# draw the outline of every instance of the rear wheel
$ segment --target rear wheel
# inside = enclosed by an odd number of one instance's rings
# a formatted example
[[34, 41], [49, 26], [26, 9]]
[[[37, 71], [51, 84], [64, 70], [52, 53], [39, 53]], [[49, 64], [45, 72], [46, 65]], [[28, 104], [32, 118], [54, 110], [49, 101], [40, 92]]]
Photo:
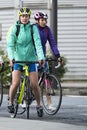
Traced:
[[1, 81], [0, 82], [0, 106], [1, 106], [3, 98], [3, 87]]
[[58, 78], [56, 78], [56, 76], [52, 74], [46, 74], [46, 77], [43, 81], [41, 85], [41, 95], [43, 107], [46, 113], [50, 115], [53, 115], [57, 113], [61, 105], [62, 99], [62, 90], [60, 82]]

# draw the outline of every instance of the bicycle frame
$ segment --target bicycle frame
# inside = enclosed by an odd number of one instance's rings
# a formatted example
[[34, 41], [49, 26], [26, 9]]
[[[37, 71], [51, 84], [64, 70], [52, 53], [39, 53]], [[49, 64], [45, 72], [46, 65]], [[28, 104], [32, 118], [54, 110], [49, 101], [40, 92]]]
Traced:
[[[21, 84], [20, 85], [18, 88], [17, 92], [15, 96], [14, 103], [14, 110], [15, 108], [14, 113], [11, 114], [11, 117], [15, 118], [18, 113], [19, 115], [24, 113], [26, 110], [27, 114], [27, 119], [29, 119], [29, 109], [30, 105], [34, 99], [33, 96], [32, 90], [30, 86], [29, 75], [28, 69], [29, 65], [29, 64], [34, 63], [36, 62], [21, 61], [14, 61], [14, 63], [22, 63], [26, 65], [23, 67], [24, 73], [23, 81], [22, 82], [20, 81]], [[21, 107], [23, 108], [21, 110], [20, 107], [21, 105], [22, 107], [24, 100], [26, 104], [25, 108]], [[19, 106], [19, 111], [18, 109]], [[22, 80], [22, 77], [21, 78]]]
[[[24, 94], [25, 81], [25, 77], [21, 86], [20, 94], [18, 100], [19, 105], [21, 102], [22, 104], [23, 92]], [[23, 70], [25, 70], [25, 76], [27, 77], [29, 75], [28, 70], [28, 66], [27, 65], [23, 67]]]

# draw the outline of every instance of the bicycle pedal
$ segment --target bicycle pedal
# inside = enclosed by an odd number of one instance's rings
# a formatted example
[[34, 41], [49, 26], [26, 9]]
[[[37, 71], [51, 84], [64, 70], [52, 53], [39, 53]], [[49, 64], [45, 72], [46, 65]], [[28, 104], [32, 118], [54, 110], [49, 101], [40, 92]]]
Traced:
[[55, 93], [47, 93], [48, 96], [55, 96]]

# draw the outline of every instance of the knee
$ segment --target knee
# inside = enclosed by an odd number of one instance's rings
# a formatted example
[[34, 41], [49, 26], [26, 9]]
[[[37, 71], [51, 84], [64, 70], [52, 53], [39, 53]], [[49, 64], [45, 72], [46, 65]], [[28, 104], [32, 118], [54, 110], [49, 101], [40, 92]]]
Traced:
[[12, 84], [12, 88], [13, 86], [14, 88], [19, 86], [19, 83], [17, 82], [13, 82]]
[[31, 87], [34, 89], [37, 89], [38, 87], [38, 83], [33, 83], [35, 82], [31, 83]]

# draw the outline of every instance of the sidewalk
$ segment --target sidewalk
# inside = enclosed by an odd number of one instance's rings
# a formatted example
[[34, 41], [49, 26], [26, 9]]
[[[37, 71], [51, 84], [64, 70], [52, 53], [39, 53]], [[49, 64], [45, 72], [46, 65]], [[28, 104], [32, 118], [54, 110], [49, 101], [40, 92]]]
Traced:
[[31, 120], [23, 119], [19, 119], [5, 118], [0, 117], [0, 130], [87, 130], [87, 127], [85, 126], [72, 125], [61, 123], [48, 122], [44, 121]]

